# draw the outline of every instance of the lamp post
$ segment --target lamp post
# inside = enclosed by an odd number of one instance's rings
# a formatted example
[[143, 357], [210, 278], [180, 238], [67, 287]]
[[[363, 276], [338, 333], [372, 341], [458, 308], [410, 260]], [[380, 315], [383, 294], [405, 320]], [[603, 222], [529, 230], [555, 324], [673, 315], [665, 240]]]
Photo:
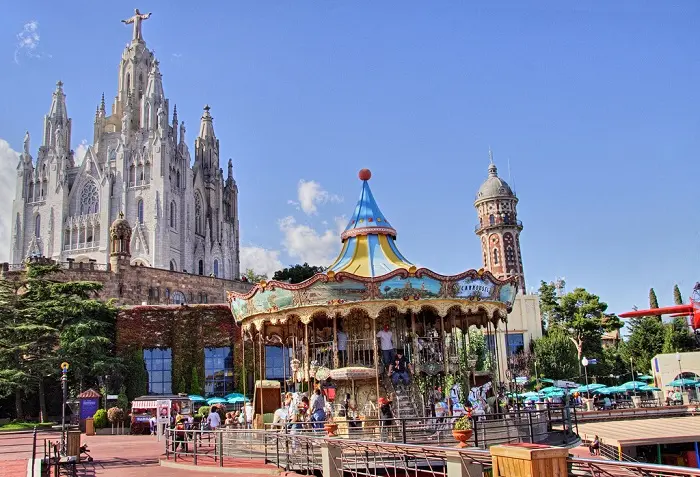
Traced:
[[584, 356], [581, 361], [581, 365], [582, 364], [584, 368], [586, 384], [587, 398], [590, 399], [590, 390], [588, 386], [587, 367], [589, 363], [588, 359]]
[[61, 433], [61, 450], [62, 456], [66, 454], [65, 417], [65, 410], [67, 399], [67, 374], [69, 367], [69, 363], [64, 362], [60, 365], [62, 372], [61, 378], [62, 392], [62, 410]]
[[535, 372], [536, 382], [536, 386], [540, 385], [539, 384], [539, 377], [537, 369], [537, 360], [535, 360], [534, 363]]
[[676, 360], [678, 361], [679, 373], [679, 377], [681, 384], [681, 388], [683, 394], [684, 392], [684, 386], [682, 369], [681, 364], [681, 354], [678, 352], [676, 352]]
[[634, 394], [635, 398], [636, 396], [637, 385], [635, 381], [635, 377], [633, 365], [633, 359], [631, 356], [630, 359], [631, 372], [633, 387]]

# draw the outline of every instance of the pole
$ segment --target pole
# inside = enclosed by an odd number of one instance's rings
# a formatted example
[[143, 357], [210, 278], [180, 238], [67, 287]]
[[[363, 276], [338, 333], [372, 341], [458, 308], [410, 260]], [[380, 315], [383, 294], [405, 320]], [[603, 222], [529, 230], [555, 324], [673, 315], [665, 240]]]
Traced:
[[634, 390], [634, 395], [636, 398], [637, 394], [636, 392], [637, 390], [637, 386], [635, 380], [634, 370], [633, 365], [633, 359], [634, 358], [630, 357], [630, 362], [632, 378], [634, 385], [633, 392]]
[[66, 447], [65, 410], [67, 399], [67, 373], [69, 368], [69, 364], [67, 362], [63, 362], [61, 365], [62, 374], [61, 378], [62, 390], [62, 411], [61, 434], [61, 455], [66, 455]]
[[586, 383], [587, 397], [589, 400], [590, 398], [590, 390], [588, 384], [587, 370], [587, 366], [584, 366], [584, 370]]
[[679, 369], [679, 378], [681, 382], [681, 390], [683, 394], [684, 392], [684, 386], [682, 372], [681, 361], [681, 357], [680, 353], [677, 352], [676, 355], [678, 363]]

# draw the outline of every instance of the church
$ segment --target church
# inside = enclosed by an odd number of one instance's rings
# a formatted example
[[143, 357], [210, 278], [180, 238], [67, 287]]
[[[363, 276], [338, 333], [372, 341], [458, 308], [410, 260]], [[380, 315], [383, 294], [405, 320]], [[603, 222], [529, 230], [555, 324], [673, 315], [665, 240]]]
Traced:
[[16, 191], [12, 209], [11, 263], [20, 263], [29, 257], [46, 257], [58, 262], [108, 264], [110, 255], [109, 226], [123, 214], [132, 228], [130, 264], [232, 280], [240, 278], [238, 203], [238, 191], [230, 158], [226, 175], [220, 167], [220, 150], [209, 105], [204, 108], [194, 146], [194, 162], [187, 143], [185, 123], [178, 120], [177, 109], [165, 95], [158, 61], [147, 47], [142, 35], [142, 23], [151, 16], [136, 10], [134, 15], [122, 22], [133, 26], [131, 42], [124, 49], [119, 65], [117, 94], [108, 106], [103, 96], [95, 112], [93, 141], [79, 165], [70, 147], [72, 120], [68, 115], [64, 84], [58, 81], [48, 112], [43, 121], [43, 134], [34, 160], [28, 132], [17, 168]]

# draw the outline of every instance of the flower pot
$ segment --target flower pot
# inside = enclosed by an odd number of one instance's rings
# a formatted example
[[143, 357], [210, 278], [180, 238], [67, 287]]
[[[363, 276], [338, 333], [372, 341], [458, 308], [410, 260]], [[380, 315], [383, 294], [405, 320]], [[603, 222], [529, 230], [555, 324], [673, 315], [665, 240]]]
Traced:
[[463, 430], [457, 430], [453, 429], [452, 432], [453, 438], [459, 442], [458, 447], [463, 448], [468, 446], [467, 442], [471, 437], [473, 433], [473, 429]]
[[328, 437], [335, 437], [337, 432], [338, 426], [338, 424], [332, 423], [328, 423], [324, 425], [324, 429], [327, 433]]

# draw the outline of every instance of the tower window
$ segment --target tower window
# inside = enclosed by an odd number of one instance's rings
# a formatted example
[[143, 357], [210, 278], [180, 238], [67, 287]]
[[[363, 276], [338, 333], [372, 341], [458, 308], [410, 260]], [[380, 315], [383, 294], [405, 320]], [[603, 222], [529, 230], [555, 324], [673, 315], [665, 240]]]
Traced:
[[204, 271], [203, 260], [199, 260], [198, 265], [198, 271], [199, 275], [204, 275]]
[[493, 254], [493, 262], [494, 264], [498, 264], [499, 262], [499, 253], [498, 249], [494, 249]]
[[505, 224], [510, 224], [510, 214], [508, 213], [504, 213], [503, 218]]
[[218, 278], [219, 274], [219, 264], [218, 260], [215, 259], [213, 264], [214, 272], [213, 270], [214, 276]]
[[177, 213], [177, 208], [176, 204], [173, 200], [171, 203], [170, 212], [170, 227], [174, 229], [175, 228], [176, 228], [177, 223], [176, 219]]
[[138, 203], [137, 207], [138, 211], [138, 223], [143, 225], [144, 221], [144, 207], [143, 200], [139, 200]]
[[35, 218], [35, 235], [37, 238], [40, 237], [41, 227], [41, 219], [40, 214], [37, 214]]
[[489, 217], [489, 224], [493, 226], [494, 224], [495, 226], [495, 217], [492, 213]]
[[177, 268], [175, 263], [176, 262], [172, 261], [170, 263], [170, 271], [176, 271]]

